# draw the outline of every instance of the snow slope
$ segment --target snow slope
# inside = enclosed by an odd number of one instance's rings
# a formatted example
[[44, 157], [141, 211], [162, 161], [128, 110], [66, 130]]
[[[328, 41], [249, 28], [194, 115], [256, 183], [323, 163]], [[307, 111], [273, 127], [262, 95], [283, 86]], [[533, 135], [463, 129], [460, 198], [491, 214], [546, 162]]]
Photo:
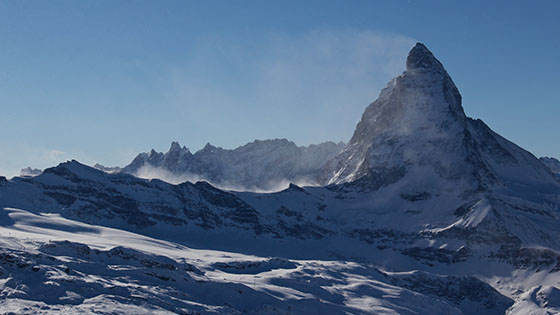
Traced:
[[[393, 277], [367, 265], [341, 261], [302, 261], [279, 258], [251, 256], [229, 252], [187, 248], [180, 244], [159, 240], [136, 234], [68, 220], [52, 214], [34, 214], [21, 210], [5, 208], [0, 221], [0, 308], [5, 312], [55, 314], [63, 312], [91, 314], [110, 313], [158, 314], [177, 313], [270, 314], [364, 313], [375, 314], [462, 314], [461, 310], [452, 303], [438, 297], [438, 292], [427, 295], [413, 290], [413, 285], [397, 286], [390, 282], [406, 281], [406, 276]], [[501, 307], [511, 304], [509, 300], [487, 286], [483, 288], [498, 298], [492, 302]], [[465, 280], [484, 286], [482, 282], [473, 278]], [[426, 275], [428, 282], [430, 277], [446, 278], [444, 276]]]

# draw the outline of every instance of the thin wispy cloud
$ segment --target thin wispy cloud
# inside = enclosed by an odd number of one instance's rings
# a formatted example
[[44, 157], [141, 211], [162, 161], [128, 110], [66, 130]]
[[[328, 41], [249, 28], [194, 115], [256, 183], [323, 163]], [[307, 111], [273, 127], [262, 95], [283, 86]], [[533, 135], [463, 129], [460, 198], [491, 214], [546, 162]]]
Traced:
[[[321, 28], [299, 33], [268, 32], [240, 41], [222, 34], [204, 34], [195, 39], [183, 59], [175, 60], [162, 68], [156, 80], [161, 91], [160, 108], [153, 104], [129, 111], [132, 116], [153, 110], [154, 124], [142, 126], [142, 132], [155, 128], [154, 133], [166, 133], [158, 137], [164, 143], [154, 142], [151, 131], [142, 136], [147, 139], [144, 150], [168, 144], [162, 139], [182, 139], [194, 152], [208, 142], [231, 148], [256, 139], [287, 138], [301, 145], [327, 141], [348, 141], [363, 110], [374, 99], [389, 79], [403, 70], [406, 55], [415, 42], [412, 38], [396, 34], [352, 29], [338, 30]], [[90, 157], [97, 153], [77, 151], [67, 152], [59, 149], [28, 147], [24, 145], [15, 145], [5, 150], [23, 158], [14, 159], [5, 153], [0, 159], [2, 166], [0, 173], [9, 176], [17, 175], [23, 167], [46, 168], [69, 159], [77, 159], [81, 162], [92, 165], [97, 162], [109, 166], [130, 161], [137, 152], [126, 148], [126, 155], [115, 151], [101, 161]]]
[[228, 181], [214, 182], [200, 175], [187, 173], [177, 174], [163, 168], [158, 167], [154, 167], [148, 164], [143, 164], [133, 175], [140, 178], [149, 179], [158, 179], [175, 185], [186, 182], [197, 183], [195, 182], [204, 181], [220, 189], [236, 191], [247, 191], [263, 193], [277, 192], [288, 188], [291, 183], [300, 186], [319, 186], [315, 181], [302, 179], [300, 180], [292, 181], [285, 179], [263, 183], [263, 186], [268, 187], [267, 189], [254, 186], [247, 187], [234, 183]]
[[[404, 70], [404, 61], [409, 50], [415, 41], [411, 38], [395, 34], [356, 30], [336, 31], [325, 29], [318, 29], [293, 36], [278, 33], [271, 33], [242, 45], [231, 39], [214, 35], [208, 35], [197, 42], [196, 51], [190, 53], [193, 57], [182, 66], [169, 71], [167, 99], [202, 138], [199, 143], [191, 144], [196, 147], [214, 139], [228, 143], [242, 144], [255, 138], [269, 138], [282, 137], [294, 139], [301, 144], [317, 143], [326, 140], [348, 140], [364, 108], [374, 99], [389, 79]], [[222, 134], [224, 130], [232, 130], [226, 135]]]

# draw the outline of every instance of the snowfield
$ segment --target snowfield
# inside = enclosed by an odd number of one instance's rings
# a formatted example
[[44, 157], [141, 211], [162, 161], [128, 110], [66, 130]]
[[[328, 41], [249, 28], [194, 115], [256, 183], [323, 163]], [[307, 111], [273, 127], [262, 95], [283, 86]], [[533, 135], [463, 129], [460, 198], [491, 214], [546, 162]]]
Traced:
[[192, 249], [176, 243], [159, 240], [124, 231], [81, 223], [50, 214], [35, 214], [15, 209], [4, 209], [0, 230], [1, 240], [0, 267], [0, 307], [4, 312], [49, 313], [108, 313], [115, 312], [148, 314], [181, 313], [270, 314], [363, 313], [416, 314], [420, 313], [443, 314], [459, 314], [460, 310], [452, 304], [430, 296], [389, 284], [388, 277], [374, 267], [341, 261], [305, 261], [253, 256], [223, 251]]
[[[55, 214], [35, 214], [22, 210], [5, 208], [0, 223], [0, 309], [7, 313], [59, 314], [64, 313], [104, 314], [111, 313], [160, 314], [222, 313], [227, 314], [316, 314], [320, 313], [347, 314], [503, 314], [506, 309], [508, 314], [548, 314], [560, 311], [558, 289], [551, 285], [531, 287], [526, 291], [511, 297], [504, 296], [484, 282], [472, 277], [439, 275], [423, 271], [393, 272], [384, 271], [371, 264], [336, 260], [298, 260], [275, 257], [266, 257], [208, 249], [193, 249], [178, 243], [156, 239], [121, 230], [87, 224], [63, 218]], [[518, 274], [506, 277], [496, 277], [491, 281], [506, 294], [513, 278], [519, 284]], [[523, 281], [530, 282], [539, 276], [527, 274]], [[554, 283], [559, 277], [535, 280]]]

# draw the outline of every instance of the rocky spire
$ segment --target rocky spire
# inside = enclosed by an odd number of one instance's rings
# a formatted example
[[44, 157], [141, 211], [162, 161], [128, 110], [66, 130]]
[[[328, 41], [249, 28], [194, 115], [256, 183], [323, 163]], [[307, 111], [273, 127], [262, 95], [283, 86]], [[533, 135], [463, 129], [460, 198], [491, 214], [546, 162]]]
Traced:
[[[355, 180], [369, 174], [371, 169], [401, 169], [421, 159], [429, 160], [428, 156], [439, 150], [443, 154], [456, 155], [451, 148], [455, 148], [455, 144], [461, 142], [462, 132], [466, 124], [466, 116], [462, 108], [460, 93], [442, 65], [422, 43], [418, 43], [411, 49], [406, 62], [406, 71], [389, 82], [376, 100], [367, 107], [347, 147], [328, 167], [335, 166], [328, 171], [330, 178], [325, 183], [341, 183]], [[437, 146], [431, 152], [421, 143]], [[448, 167], [437, 165], [435, 167], [448, 171]], [[452, 169], [448, 172], [456, 175]]]
[[417, 43], [412, 49], [409, 53], [407, 58], [406, 65], [407, 71], [422, 70], [427, 70], [436, 72], [445, 73], [443, 65], [436, 59], [432, 53], [425, 45], [421, 43]]
[[178, 151], [182, 150], [180, 145], [177, 141], [173, 141], [171, 144], [171, 148], [170, 146], [169, 152]]
[[190, 153], [190, 151], [187, 147], [183, 146], [182, 148], [178, 141], [173, 141], [169, 150], [167, 153], [168, 154], [179, 154], [181, 153], [185, 154]]

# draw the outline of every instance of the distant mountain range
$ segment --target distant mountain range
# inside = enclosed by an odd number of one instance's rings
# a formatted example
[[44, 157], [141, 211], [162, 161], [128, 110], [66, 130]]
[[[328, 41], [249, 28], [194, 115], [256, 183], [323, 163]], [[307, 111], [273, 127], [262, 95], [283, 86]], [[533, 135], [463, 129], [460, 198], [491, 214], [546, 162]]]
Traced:
[[[125, 168], [100, 171], [73, 160], [45, 170], [40, 176], [0, 179], [0, 204], [6, 211], [0, 218], [0, 233], [15, 233], [16, 239], [5, 242], [6, 251], [0, 272], [2, 295], [6, 299], [12, 294], [22, 301], [38, 300], [46, 304], [75, 302], [82, 307], [131, 304], [144, 310], [162, 309], [169, 312], [273, 313], [508, 314], [560, 313], [560, 182], [555, 173], [558, 160], [540, 159], [492, 131], [484, 122], [465, 116], [460, 93], [444, 67], [423, 44], [419, 43], [409, 52], [404, 73], [391, 80], [378, 99], [367, 107], [348, 145], [329, 143], [301, 148], [286, 140], [256, 141], [230, 151], [208, 145], [194, 154], [174, 141], [168, 153], [141, 153]], [[32, 271], [47, 269], [38, 282], [16, 274], [17, 263]], [[51, 296], [37, 295], [50, 282], [72, 287], [71, 293], [61, 290]], [[46, 242], [69, 230], [78, 243]], [[156, 179], [141, 179], [153, 174], [183, 182], [176, 185]], [[31, 312], [39, 311], [41, 305], [20, 302]], [[272, 193], [257, 192], [274, 189], [285, 182], [288, 188]], [[225, 191], [205, 181], [222, 187], [253, 191]], [[117, 282], [115, 270], [127, 274]], [[181, 181], [194, 178], [207, 180], [194, 183]], [[104, 248], [102, 244], [118, 244], [117, 249]], [[312, 183], [299, 186], [288, 182]], [[97, 235], [114, 236], [98, 240]]]
[[173, 142], [167, 153], [152, 151], [148, 153], [141, 153], [128, 165], [120, 171], [141, 177], [158, 178], [175, 183], [179, 183], [188, 180], [192, 181], [203, 180], [225, 189], [266, 191], [286, 188], [290, 182], [305, 185], [317, 185], [316, 175], [324, 166], [326, 162], [341, 152], [344, 147], [344, 143], [325, 142], [317, 145], [299, 146], [285, 139], [263, 140], [257, 140], [232, 150], [224, 149], [208, 144], [202, 149], [193, 154], [185, 146], [181, 147], [178, 142]]

